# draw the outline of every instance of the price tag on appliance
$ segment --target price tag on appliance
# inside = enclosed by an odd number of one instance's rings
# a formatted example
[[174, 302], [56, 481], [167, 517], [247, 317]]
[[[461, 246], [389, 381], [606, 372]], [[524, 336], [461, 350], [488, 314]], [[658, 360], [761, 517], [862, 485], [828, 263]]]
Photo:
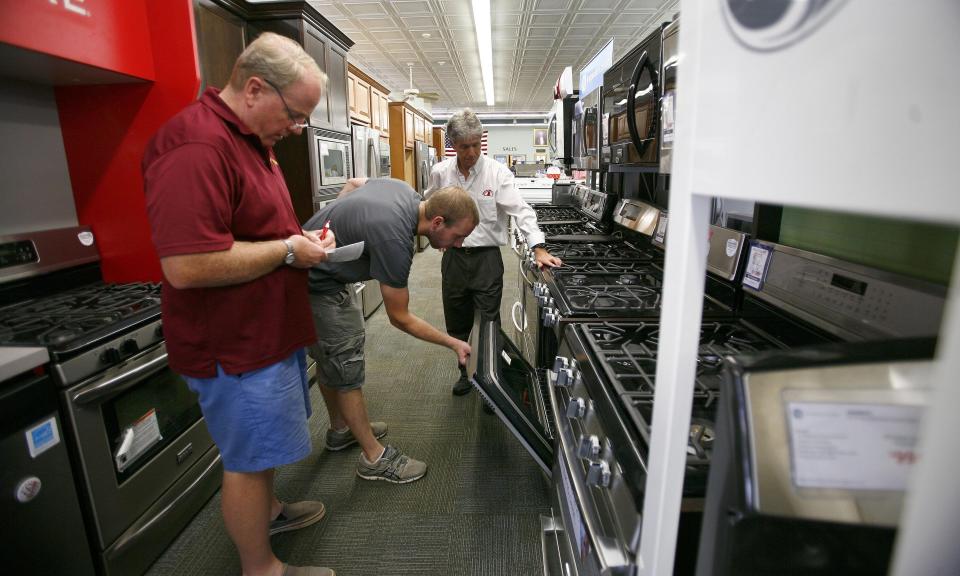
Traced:
[[768, 269], [772, 250], [769, 246], [755, 242], [751, 244], [747, 264], [742, 283], [746, 286], [750, 287], [756, 290], [760, 290], [764, 282]]
[[665, 213], [661, 213], [658, 222], [654, 235], [654, 241], [662, 245], [665, 243], [665, 237], [667, 226], [668, 221], [668, 217]]
[[50, 417], [42, 422], [26, 430], [25, 432], [28, 449], [31, 458], [35, 458], [42, 453], [60, 443], [60, 439], [56, 417]]
[[674, 139], [675, 111], [675, 95], [674, 91], [668, 91], [663, 96], [662, 101], [662, 113], [661, 117], [662, 125], [662, 144], [667, 145], [672, 143]]
[[162, 440], [155, 409], [151, 409], [132, 425], [124, 430], [120, 446], [114, 456], [117, 469], [121, 473], [138, 458], [150, 449], [154, 445]]
[[910, 471], [916, 459], [916, 447], [923, 410], [922, 406], [873, 404], [790, 402], [787, 406], [793, 483], [800, 488], [823, 488], [857, 490], [905, 490]]

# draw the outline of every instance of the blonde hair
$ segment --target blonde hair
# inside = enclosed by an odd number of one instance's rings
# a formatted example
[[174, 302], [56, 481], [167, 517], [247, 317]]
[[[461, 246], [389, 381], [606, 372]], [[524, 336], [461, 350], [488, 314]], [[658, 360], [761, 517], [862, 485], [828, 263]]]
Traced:
[[235, 90], [241, 90], [250, 77], [256, 76], [272, 82], [281, 89], [301, 79], [309, 73], [319, 79], [322, 89], [326, 90], [327, 76], [320, 68], [316, 61], [294, 40], [271, 32], [264, 32], [246, 47], [234, 64], [230, 79], [230, 86]]
[[457, 186], [449, 186], [433, 191], [425, 202], [424, 214], [429, 221], [438, 216], [443, 217], [447, 227], [454, 226], [466, 217], [476, 226], [479, 222], [479, 214], [477, 206], [466, 190]]

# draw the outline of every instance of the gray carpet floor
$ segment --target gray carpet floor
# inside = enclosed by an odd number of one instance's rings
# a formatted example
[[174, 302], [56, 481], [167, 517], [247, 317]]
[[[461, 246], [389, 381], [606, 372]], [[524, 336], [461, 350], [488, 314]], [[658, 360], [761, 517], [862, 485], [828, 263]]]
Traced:
[[[327, 505], [327, 515], [320, 523], [306, 529], [274, 536], [271, 541], [278, 558], [295, 565], [332, 566], [339, 576], [450, 575], [505, 576], [542, 574], [538, 516], [549, 512], [549, 484], [535, 462], [496, 417], [483, 413], [476, 390], [464, 397], [452, 397], [450, 389], [457, 376], [453, 352], [415, 339], [391, 326], [382, 307], [367, 320], [365, 395], [371, 419], [387, 421], [391, 429], [384, 441], [429, 464], [425, 478], [407, 485], [365, 481], [354, 475], [359, 448], [328, 453], [321, 442], [329, 421], [317, 388], [312, 388], [314, 449], [307, 459], [278, 470], [275, 490], [282, 500], [320, 499]], [[148, 576], [241, 574], [238, 558], [223, 526], [218, 492], [149, 570]], [[442, 330], [443, 318], [440, 289], [440, 253], [430, 248], [415, 257], [410, 280], [411, 311]], [[502, 318], [508, 323], [517, 280], [515, 255], [503, 248], [506, 272]]]

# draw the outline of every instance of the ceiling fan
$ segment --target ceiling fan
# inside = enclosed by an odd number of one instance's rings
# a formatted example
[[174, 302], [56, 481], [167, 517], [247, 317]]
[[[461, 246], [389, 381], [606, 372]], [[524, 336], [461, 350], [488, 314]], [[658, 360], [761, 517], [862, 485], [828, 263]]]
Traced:
[[422, 92], [414, 87], [412, 77], [413, 65], [408, 65], [409, 75], [409, 79], [410, 87], [397, 94], [399, 100], [406, 101], [411, 100], [415, 98], [419, 98], [425, 101], [434, 102], [440, 99], [440, 94], [435, 92]]

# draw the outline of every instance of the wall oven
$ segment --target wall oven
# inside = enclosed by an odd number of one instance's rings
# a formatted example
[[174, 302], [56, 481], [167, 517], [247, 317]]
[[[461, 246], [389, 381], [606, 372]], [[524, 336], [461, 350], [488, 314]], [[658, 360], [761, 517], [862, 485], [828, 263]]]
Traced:
[[602, 106], [606, 144], [601, 148], [601, 161], [608, 164], [644, 168], [655, 173], [659, 168], [659, 135], [661, 38], [663, 26], [650, 35], [636, 47], [604, 73]]
[[140, 574], [146, 570], [220, 485], [222, 468], [218, 451], [208, 433], [196, 399], [183, 380], [169, 369], [160, 316], [160, 285], [143, 283], [109, 284], [102, 283], [94, 235], [88, 228], [69, 228], [1, 238], [4, 246], [18, 247], [0, 269], [0, 301], [10, 304], [0, 307], [0, 345], [46, 347], [50, 357], [50, 371], [57, 388], [65, 441], [70, 449], [90, 544], [102, 573], [110, 575]]
[[323, 129], [310, 127], [311, 144], [309, 152], [313, 185], [313, 199], [314, 211], [318, 210], [327, 202], [336, 198], [348, 178], [353, 176], [353, 151], [351, 143], [351, 134], [344, 134]]

